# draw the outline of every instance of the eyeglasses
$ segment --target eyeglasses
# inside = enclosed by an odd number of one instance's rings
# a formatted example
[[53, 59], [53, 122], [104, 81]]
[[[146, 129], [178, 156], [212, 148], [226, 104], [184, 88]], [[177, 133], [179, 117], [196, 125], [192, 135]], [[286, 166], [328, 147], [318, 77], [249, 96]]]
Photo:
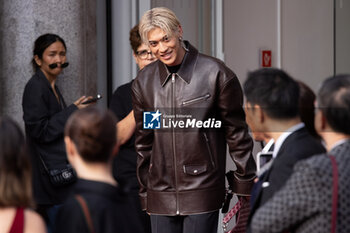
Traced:
[[152, 52], [148, 52], [147, 50], [140, 50], [142, 51], [138, 51], [137, 50], [136, 55], [142, 59], [145, 59], [149, 56], [147, 55], [151, 55], [152, 58], [153, 56]]

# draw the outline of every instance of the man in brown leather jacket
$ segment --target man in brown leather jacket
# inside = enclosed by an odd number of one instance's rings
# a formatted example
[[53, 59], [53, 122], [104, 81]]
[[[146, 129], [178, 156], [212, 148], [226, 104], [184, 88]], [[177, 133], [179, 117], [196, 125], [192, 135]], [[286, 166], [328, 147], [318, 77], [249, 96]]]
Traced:
[[140, 188], [141, 205], [151, 216], [152, 232], [171, 232], [212, 233], [217, 232], [218, 214], [224, 200], [225, 190], [226, 145], [228, 145], [230, 154], [237, 168], [235, 172], [234, 191], [238, 196], [249, 196], [255, 173], [255, 163], [251, 153], [252, 145], [252, 140], [248, 133], [244, 112], [242, 108], [243, 98], [240, 84], [235, 74], [220, 60], [201, 54], [190, 44], [182, 39], [182, 28], [175, 14], [167, 8], [153, 8], [145, 13], [140, 22], [139, 31], [144, 42], [149, 45], [152, 52], [158, 59], [140, 71], [132, 86], [134, 111], [136, 123], [136, 149], [139, 155], [137, 169]]

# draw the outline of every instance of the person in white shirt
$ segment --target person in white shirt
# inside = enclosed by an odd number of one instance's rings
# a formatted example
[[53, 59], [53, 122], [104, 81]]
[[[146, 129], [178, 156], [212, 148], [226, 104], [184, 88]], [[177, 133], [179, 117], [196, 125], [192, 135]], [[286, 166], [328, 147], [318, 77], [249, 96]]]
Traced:
[[[265, 205], [258, 209], [253, 217], [251, 226], [253, 232], [296, 232], [300, 233], [309, 232], [350, 232], [350, 212], [349, 205], [350, 185], [350, 172], [349, 168], [350, 164], [350, 92], [350, 75], [339, 75], [328, 79], [324, 81], [317, 97], [318, 108], [316, 112], [315, 121], [316, 130], [325, 142], [328, 153], [298, 162], [295, 166], [294, 170], [290, 178], [282, 189], [275, 194]], [[334, 180], [334, 173], [331, 160], [332, 156], [335, 161], [335, 169], [338, 174], [338, 180]], [[338, 185], [338, 195], [334, 195], [333, 187], [334, 183]], [[336, 203], [331, 200], [336, 197], [339, 199]], [[337, 214], [332, 217], [332, 210]], [[331, 208], [334, 203], [337, 208]]]
[[268, 69], [260, 69], [250, 73], [243, 87], [246, 100], [246, 108], [247, 121], [253, 131], [264, 133], [268, 137], [274, 140], [273, 158], [268, 167], [263, 174], [260, 174], [258, 182], [253, 190], [251, 201], [251, 212], [248, 221], [248, 233], [251, 229], [251, 219], [254, 215], [257, 209], [264, 205], [286, 182], [292, 173], [294, 164], [298, 161], [309, 157], [316, 154], [320, 154], [326, 152], [320, 141], [311, 136], [300, 118], [299, 109], [299, 86], [297, 82], [282, 70], [273, 68]]

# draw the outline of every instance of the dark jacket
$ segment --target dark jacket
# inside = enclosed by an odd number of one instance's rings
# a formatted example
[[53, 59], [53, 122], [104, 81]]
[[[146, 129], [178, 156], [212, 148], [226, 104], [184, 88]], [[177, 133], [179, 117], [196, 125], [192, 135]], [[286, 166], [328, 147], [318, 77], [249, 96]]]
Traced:
[[[78, 194], [83, 197], [88, 207], [90, 216], [91, 216], [93, 227], [96, 233], [124, 233], [139, 232], [133, 228], [132, 216], [128, 216], [126, 211], [128, 207], [128, 203], [119, 188], [106, 183], [95, 181], [79, 179], [74, 188], [74, 194]], [[59, 210], [57, 216], [55, 233], [90, 233], [82, 208], [75, 197], [74, 195], [65, 202]]]
[[[170, 74], [165, 65], [159, 60], [149, 65], [140, 71], [132, 86], [133, 94], [134, 113], [136, 121], [136, 149], [139, 155], [138, 160], [138, 177], [140, 184], [140, 194], [143, 206], [150, 213], [154, 214], [177, 215], [197, 214], [213, 211], [221, 208], [224, 199], [225, 191], [226, 145], [228, 144], [230, 154], [237, 167], [235, 174], [235, 193], [242, 195], [249, 195], [255, 174], [255, 163], [251, 153], [252, 145], [252, 140], [248, 133], [242, 106], [243, 98], [240, 84], [235, 74], [220, 60], [201, 54], [187, 42], [188, 49], [181, 66], [176, 74]], [[165, 121], [161, 129], [143, 129], [143, 111], [158, 111], [162, 114], [161, 118]], [[206, 121], [210, 127], [165, 128], [177, 120], [190, 122]], [[219, 128], [210, 128], [219, 120], [222, 124]]]
[[67, 162], [63, 136], [64, 127], [68, 117], [78, 108], [73, 104], [67, 107], [61, 94], [56, 86], [56, 90], [61, 102], [59, 103], [48, 81], [40, 68], [28, 82], [25, 87], [22, 103], [23, 110], [26, 136], [31, 153], [33, 176], [33, 187], [35, 200], [37, 204], [42, 204], [49, 205], [62, 203], [68, 193], [69, 186], [58, 188], [53, 186], [49, 181], [48, 175], [40, 159], [39, 154], [43, 159], [49, 168], [63, 168]]
[[[142, 233], [151, 232], [151, 224], [149, 215], [141, 209], [140, 201], [138, 195], [139, 185], [137, 180], [136, 169], [137, 154], [135, 150], [135, 137], [133, 133], [131, 138], [124, 144], [120, 148], [117, 156], [113, 157], [113, 175], [116, 180], [128, 197], [130, 201], [127, 209], [122, 211], [127, 212], [133, 217], [129, 220], [133, 222], [134, 232]], [[117, 88], [117, 89], [113, 94], [110, 106], [110, 108], [115, 114], [120, 121], [127, 116], [132, 110], [132, 102], [131, 89], [132, 81]]]
[[[124, 144], [120, 148], [118, 154], [113, 160], [113, 176], [118, 182], [122, 186], [129, 190], [134, 190], [138, 193], [139, 186], [136, 175], [136, 168], [137, 154], [135, 150], [135, 138], [134, 133], [131, 138]], [[110, 106], [110, 108], [115, 114], [120, 121], [127, 116], [132, 110], [132, 102], [131, 89], [132, 81], [117, 88], [117, 90], [113, 94]]]
[[293, 173], [283, 188], [274, 195], [265, 205], [258, 209], [252, 220], [252, 232], [257, 233], [266, 233], [285, 232], [308, 233], [312, 232], [323, 233], [331, 232], [332, 214], [333, 178], [332, 164], [329, 155], [335, 156], [337, 164], [338, 177], [338, 199], [336, 229], [336, 233], [346, 233], [350, 232], [350, 210], [349, 206], [350, 184], [350, 156], [350, 142], [348, 141], [333, 148], [329, 153], [316, 156], [299, 162], [295, 165]]
[[257, 196], [254, 203], [252, 205], [252, 209], [250, 214], [249, 223], [256, 210], [262, 206], [269, 201], [272, 196], [279, 190], [283, 187], [291, 175], [293, 171], [294, 165], [299, 161], [310, 157], [314, 155], [324, 153], [325, 149], [319, 140], [316, 139], [312, 136], [310, 134], [305, 127], [304, 127], [290, 134], [285, 140], [281, 146], [279, 151], [271, 166], [262, 176], [259, 180], [259, 183], [262, 184], [265, 182], [269, 182], [269, 185], [265, 187], [260, 187], [257, 192]]

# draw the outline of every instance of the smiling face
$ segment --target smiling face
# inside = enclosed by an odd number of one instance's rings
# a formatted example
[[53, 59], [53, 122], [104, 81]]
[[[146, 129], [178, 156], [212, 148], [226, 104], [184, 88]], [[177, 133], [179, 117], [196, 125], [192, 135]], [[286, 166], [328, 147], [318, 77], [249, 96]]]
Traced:
[[[62, 70], [61, 65], [62, 64], [66, 62], [66, 50], [64, 46], [60, 41], [56, 41], [49, 46], [45, 49], [42, 55], [42, 58], [39, 58], [37, 55], [34, 57], [35, 61], [47, 78], [55, 78], [60, 74]], [[53, 69], [51, 69], [48, 65], [56, 63], [57, 67]]]
[[167, 35], [165, 31], [159, 28], [155, 28], [151, 30], [148, 34], [148, 38], [149, 46], [151, 50], [155, 57], [168, 66], [175, 66], [181, 64], [182, 61], [185, 54], [185, 51], [181, 45], [179, 38], [182, 34], [182, 30], [179, 26], [179, 32], [172, 35]]

